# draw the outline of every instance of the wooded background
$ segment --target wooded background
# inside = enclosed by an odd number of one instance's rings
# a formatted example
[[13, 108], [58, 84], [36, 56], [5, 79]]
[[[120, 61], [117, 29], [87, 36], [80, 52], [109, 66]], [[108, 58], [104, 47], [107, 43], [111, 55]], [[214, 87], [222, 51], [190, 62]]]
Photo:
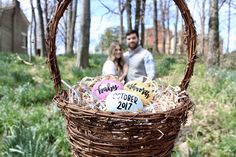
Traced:
[[[141, 39], [140, 43], [145, 47], [150, 49], [154, 54], [163, 53], [169, 54], [172, 53], [184, 53], [184, 23], [178, 9], [172, 0], [118, 0], [112, 3], [104, 0], [72, 0], [72, 1], [59, 24], [57, 40], [58, 45], [64, 49], [65, 54], [72, 55], [77, 54], [77, 60], [76, 65], [79, 67], [84, 68], [88, 67], [89, 46], [91, 48], [90, 39], [93, 34], [90, 33], [92, 15], [91, 14], [92, 11], [95, 15], [97, 11], [91, 10], [91, 4], [95, 3], [103, 7], [106, 12], [101, 16], [101, 20], [105, 17], [109, 17], [112, 21], [114, 17], [119, 17], [119, 25], [106, 28], [104, 32], [99, 32], [102, 34], [99, 40], [99, 44], [95, 45], [95, 50], [91, 51], [105, 52], [111, 41], [118, 40], [125, 45], [125, 32], [134, 29], [139, 30]], [[234, 44], [235, 41], [230, 41], [232, 20], [230, 20], [236, 16], [236, 2], [231, 0], [195, 0], [194, 2], [186, 1], [191, 7], [189, 11], [196, 14], [197, 19], [194, 19], [197, 26], [198, 34], [198, 43], [197, 50], [199, 55], [205, 55], [208, 65], [220, 65], [220, 59], [222, 54], [226, 52], [229, 53], [230, 44]], [[46, 56], [45, 44], [46, 26], [50, 19], [52, 18], [57, 0], [30, 0], [30, 6], [31, 13], [27, 16], [30, 20], [29, 37], [29, 51], [30, 57], [38, 51], [40, 56]], [[145, 41], [148, 36], [147, 28], [153, 27], [152, 38], [153, 38], [151, 46]], [[224, 33], [224, 38], [220, 36], [220, 25], [224, 25], [224, 28], [227, 29], [227, 35]], [[5, 2], [1, 0], [0, 3], [10, 3], [10, 1]], [[147, 27], [145, 21], [149, 21]], [[223, 14], [225, 16], [219, 16], [219, 14]], [[21, 5], [24, 5], [23, 0]]]

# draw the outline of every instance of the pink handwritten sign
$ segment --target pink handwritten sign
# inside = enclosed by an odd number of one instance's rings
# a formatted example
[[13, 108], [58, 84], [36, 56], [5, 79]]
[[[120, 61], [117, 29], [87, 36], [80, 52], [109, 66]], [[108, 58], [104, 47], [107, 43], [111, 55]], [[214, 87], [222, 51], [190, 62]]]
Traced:
[[104, 100], [110, 92], [118, 90], [123, 90], [124, 87], [122, 83], [118, 81], [114, 80], [103, 80], [99, 82], [98, 82], [94, 85], [92, 89], [92, 93], [97, 96], [100, 100]]

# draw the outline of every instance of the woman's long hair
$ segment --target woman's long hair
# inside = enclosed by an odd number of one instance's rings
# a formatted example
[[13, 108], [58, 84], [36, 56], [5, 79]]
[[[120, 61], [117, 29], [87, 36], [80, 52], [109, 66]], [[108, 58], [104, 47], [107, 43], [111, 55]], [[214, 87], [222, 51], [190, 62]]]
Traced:
[[110, 45], [109, 49], [108, 58], [109, 60], [113, 61], [116, 67], [116, 72], [117, 70], [118, 74], [121, 74], [123, 71], [123, 67], [125, 63], [124, 56], [123, 58], [123, 53], [119, 59], [118, 60], [115, 56], [115, 50], [116, 46], [119, 46], [121, 49], [122, 51], [122, 47], [120, 43], [118, 42], [112, 42]]

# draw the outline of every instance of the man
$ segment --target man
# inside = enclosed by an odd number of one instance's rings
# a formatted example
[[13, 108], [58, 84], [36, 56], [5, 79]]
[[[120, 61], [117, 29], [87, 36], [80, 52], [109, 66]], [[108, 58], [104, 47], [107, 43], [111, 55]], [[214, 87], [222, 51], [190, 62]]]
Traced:
[[126, 77], [126, 82], [133, 80], [137, 80], [141, 81], [145, 80], [146, 76], [149, 79], [155, 79], [155, 66], [153, 57], [151, 53], [147, 50], [143, 48], [139, 45], [139, 35], [137, 31], [136, 30], [132, 30], [126, 34], [127, 43], [128, 47], [129, 48], [127, 52], [124, 53], [124, 57], [129, 66], [128, 73]]

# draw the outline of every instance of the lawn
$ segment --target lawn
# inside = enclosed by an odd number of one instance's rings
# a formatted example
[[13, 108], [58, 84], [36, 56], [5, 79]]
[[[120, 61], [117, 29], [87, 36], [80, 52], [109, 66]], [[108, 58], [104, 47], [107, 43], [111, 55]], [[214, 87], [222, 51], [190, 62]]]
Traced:
[[[66, 137], [63, 118], [58, 108], [52, 101], [54, 94], [53, 83], [46, 64], [46, 59], [37, 57], [33, 58], [32, 65], [27, 65], [18, 60], [16, 54], [1, 53], [0, 60], [0, 121], [0, 156], [7, 157], [69, 157], [70, 152]], [[224, 57], [221, 68], [216, 67], [206, 68], [203, 58], [198, 59], [194, 70], [194, 74], [191, 80], [188, 92], [195, 105], [194, 111], [190, 113], [188, 123], [182, 128], [181, 135], [176, 143], [172, 156], [180, 157], [183, 156], [190, 156], [194, 157], [207, 156], [221, 157], [236, 156], [236, 80], [236, 66], [230, 62], [231, 57]], [[106, 55], [91, 55], [89, 61], [90, 67], [84, 70], [78, 69], [75, 65], [76, 57], [70, 56], [58, 56], [58, 62], [60, 69], [62, 79], [72, 85], [86, 76], [97, 76], [101, 74], [102, 63], [106, 60]], [[155, 58], [157, 77], [167, 84], [175, 86], [179, 84], [182, 78], [186, 62], [184, 56], [156, 55]], [[23, 59], [27, 60], [27, 56], [21, 55]]]

